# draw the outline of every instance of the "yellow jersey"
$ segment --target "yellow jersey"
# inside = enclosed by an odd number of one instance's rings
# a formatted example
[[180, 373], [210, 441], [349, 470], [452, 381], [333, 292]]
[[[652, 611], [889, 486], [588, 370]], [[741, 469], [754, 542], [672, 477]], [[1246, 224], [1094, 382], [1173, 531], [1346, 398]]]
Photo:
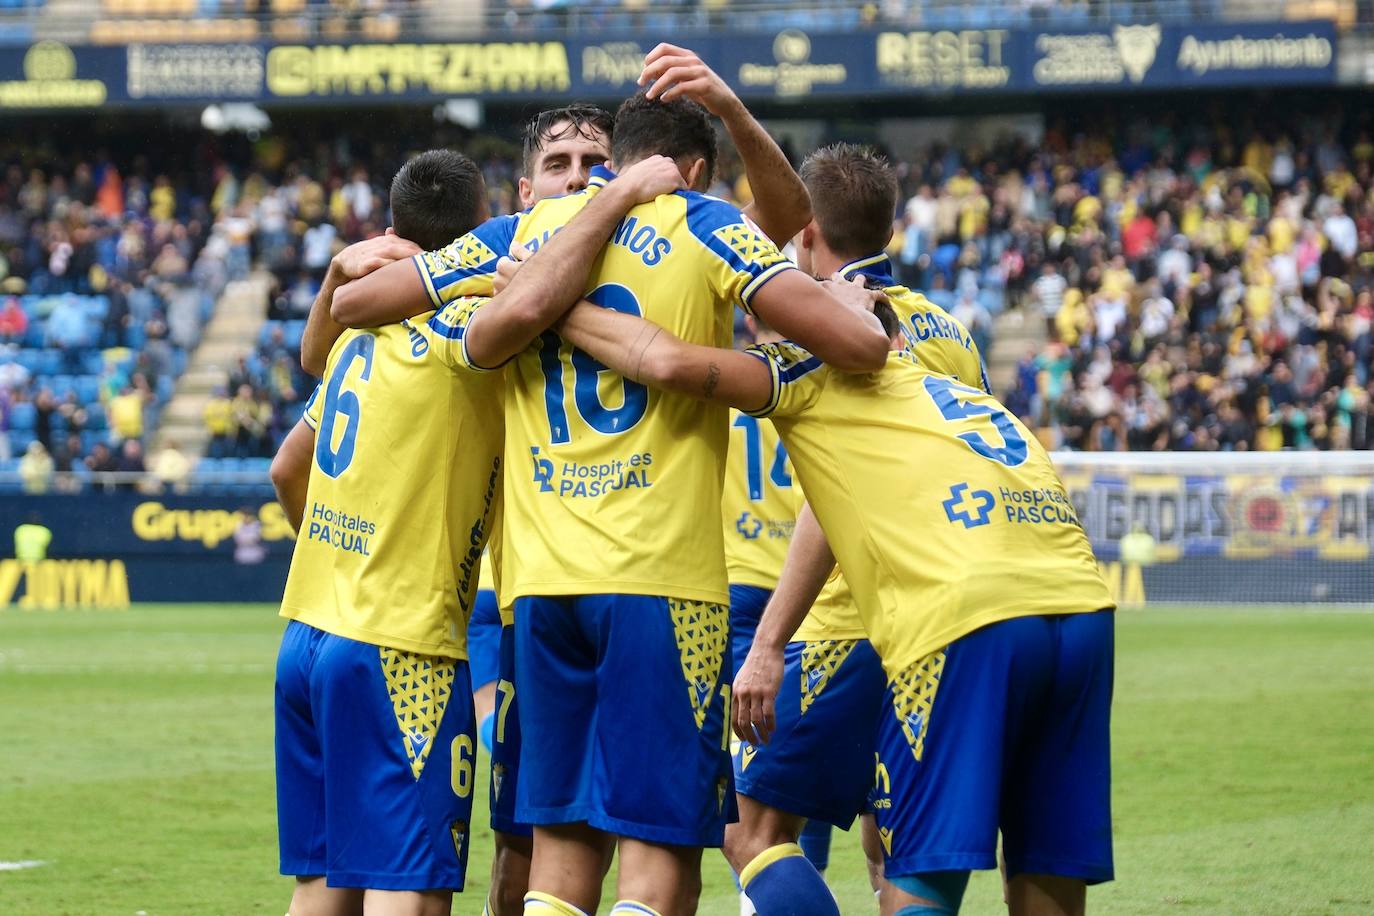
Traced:
[[[519, 547], [505, 558], [500, 599], [503, 606], [524, 595], [637, 594], [726, 603], [728, 594], [722, 526], [716, 512], [701, 512], [703, 502], [720, 505], [727, 448], [728, 414], [725, 407], [650, 389], [612, 372], [550, 331], [508, 365], [506, 521]], [[706, 195], [683, 191], [637, 207], [624, 217], [592, 267], [585, 297], [602, 306], [642, 316], [690, 342], [720, 347], [730, 344], [735, 305], [748, 310], [751, 299], [764, 284], [794, 266], [736, 207]], [[543, 201], [524, 213], [492, 220], [443, 249], [415, 256], [414, 262], [436, 307], [459, 296], [489, 294], [497, 260], [514, 240], [535, 249], [583, 208], [614, 175], [597, 167], [586, 191]]]
[[[442, 323], [427, 315], [375, 329], [346, 331], [331, 350], [323, 383], [310, 400], [304, 417], [317, 434], [304, 521], [296, 543], [280, 614], [340, 636], [410, 652], [467, 659], [466, 627], [479, 585], [479, 562], [493, 528], [499, 524], [503, 473], [503, 389], [500, 374], [468, 372], [459, 336], [443, 332], [462, 321], [449, 316]], [[476, 305], [465, 299], [444, 310], [470, 316]]]
[[860, 376], [835, 372], [794, 343], [753, 347], [749, 352], [767, 362], [774, 379], [769, 403], [755, 414], [771, 416], [794, 462], [798, 477], [844, 571], [869, 638], [891, 677], [979, 627], [1018, 616], [1089, 612], [1114, 606], [1073, 507], [1049, 457], [1030, 432], [987, 393], [925, 369], [909, 351], [894, 351], [881, 371]]
[[794, 487], [787, 453], [771, 423], [732, 409], [730, 416], [730, 441], [722, 503], [726, 564], [730, 583], [772, 589], [776, 587], [791, 538], [800, 504], [800, 490]]
[[[968, 387], [991, 393], [980, 354], [970, 334], [964, 326], [922, 295], [896, 283], [891, 274], [891, 262], [884, 253], [849, 262], [838, 272], [847, 279], [860, 274], [883, 288], [901, 324], [905, 348], [919, 364], [933, 372], [950, 377]], [[836, 566], [806, 618], [794, 637], [795, 641], [813, 641], [866, 638], [862, 620], [850, 589]]]

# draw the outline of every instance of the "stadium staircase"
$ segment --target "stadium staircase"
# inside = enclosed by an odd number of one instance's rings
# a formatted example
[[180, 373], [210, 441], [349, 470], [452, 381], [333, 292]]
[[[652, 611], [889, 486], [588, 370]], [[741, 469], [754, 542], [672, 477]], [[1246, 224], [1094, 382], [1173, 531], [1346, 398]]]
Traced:
[[264, 270], [256, 270], [244, 280], [230, 283], [216, 305], [214, 313], [176, 388], [175, 393], [164, 412], [158, 435], [161, 442], [171, 438], [188, 458], [204, 454], [208, 438], [203, 418], [203, 410], [215, 388], [226, 384], [228, 375], [239, 359], [252, 354], [266, 318], [271, 274]]
[[1047, 330], [1043, 318], [1030, 306], [1006, 309], [996, 319], [991, 350], [985, 357], [990, 381], [994, 394], [1004, 398], [1014, 381], [1016, 364], [1028, 349], [1034, 348], [1038, 352], [1044, 345], [1047, 339]]

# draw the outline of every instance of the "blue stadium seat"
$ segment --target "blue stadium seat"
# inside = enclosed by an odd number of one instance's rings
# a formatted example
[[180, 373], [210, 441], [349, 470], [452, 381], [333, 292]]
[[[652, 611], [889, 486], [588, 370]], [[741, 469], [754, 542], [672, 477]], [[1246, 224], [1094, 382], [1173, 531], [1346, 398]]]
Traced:
[[104, 370], [105, 364], [103, 354], [98, 350], [93, 350], [83, 355], [82, 360], [82, 372], [87, 375], [99, 376]]
[[124, 344], [131, 349], [140, 351], [146, 342], [146, 335], [142, 326], [135, 323], [125, 329], [124, 338]]
[[62, 372], [62, 354], [60, 350], [53, 348], [47, 348], [36, 351], [40, 356], [35, 372], [44, 375], [55, 375]]
[[155, 392], [157, 397], [158, 403], [165, 403], [170, 400], [174, 392], [175, 384], [174, 379], [168, 375], [163, 375], [158, 378]]
[[77, 376], [76, 381], [76, 389], [78, 401], [85, 405], [89, 405], [99, 401], [99, 387], [100, 379], [97, 374]]
[[277, 320], [268, 320], [261, 326], [258, 338], [258, 346], [262, 347], [267, 345], [271, 338], [273, 333], [277, 328], [282, 326], [282, 322]]
[[61, 400], [65, 398], [67, 394], [75, 391], [76, 384], [75, 377], [66, 374], [51, 376], [48, 380], [48, 386], [52, 391], [55, 397]]
[[12, 455], [22, 455], [27, 448], [29, 443], [34, 438], [31, 432], [27, 431], [19, 431], [13, 430], [8, 433]]
[[81, 434], [81, 438], [83, 454], [88, 455], [92, 450], [96, 444], [103, 442], [108, 443], [108, 438], [104, 432], [88, 429]]
[[306, 324], [304, 320], [294, 320], [286, 322], [285, 327], [285, 341], [288, 348], [294, 351], [299, 351]]
[[32, 402], [20, 402], [13, 405], [10, 416], [10, 428], [17, 431], [30, 431], [35, 427], [36, 411]]
[[93, 402], [86, 405], [88, 417], [88, 428], [94, 430], [106, 430], [107, 419], [104, 406], [97, 402]]

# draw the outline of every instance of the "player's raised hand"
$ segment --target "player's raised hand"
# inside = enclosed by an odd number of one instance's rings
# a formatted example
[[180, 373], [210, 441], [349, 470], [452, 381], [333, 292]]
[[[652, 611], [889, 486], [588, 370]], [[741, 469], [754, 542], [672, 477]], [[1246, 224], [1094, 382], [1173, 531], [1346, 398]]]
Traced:
[[784, 661], [782, 649], [773, 650], [756, 643], [750, 650], [743, 665], [734, 680], [732, 717], [734, 733], [743, 741], [752, 745], [767, 744], [776, 726], [776, 699], [782, 682]]
[[396, 235], [389, 227], [385, 234], [350, 245], [335, 255], [331, 263], [331, 268], [337, 271], [338, 275], [349, 281], [358, 279], [390, 263], [421, 253], [421, 249], [414, 243]]
[[668, 101], [684, 96], [696, 101], [717, 117], [723, 117], [730, 107], [739, 105], [739, 99], [726, 83], [693, 51], [666, 43], [660, 43], [646, 56], [643, 70], [638, 80], [640, 86], [649, 85], [646, 98]]
[[629, 194], [635, 203], [647, 203], [664, 194], [668, 194], [686, 187], [686, 183], [676, 163], [671, 158], [655, 155], [634, 164], [618, 174], [612, 185]]
[[512, 280], [523, 262], [531, 256], [532, 252], [518, 242], [512, 241], [508, 255], [498, 260], [496, 273], [493, 279], [493, 293], [500, 293]]

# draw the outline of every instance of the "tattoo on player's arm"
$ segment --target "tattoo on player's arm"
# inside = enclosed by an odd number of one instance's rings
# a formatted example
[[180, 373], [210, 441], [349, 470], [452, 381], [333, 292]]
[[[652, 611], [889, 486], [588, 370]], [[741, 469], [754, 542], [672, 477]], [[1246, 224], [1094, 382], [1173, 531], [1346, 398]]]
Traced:
[[707, 369], [707, 376], [703, 388], [704, 397], [709, 400], [712, 399], [719, 382], [721, 373], [718, 364], [714, 362], [710, 362]]

